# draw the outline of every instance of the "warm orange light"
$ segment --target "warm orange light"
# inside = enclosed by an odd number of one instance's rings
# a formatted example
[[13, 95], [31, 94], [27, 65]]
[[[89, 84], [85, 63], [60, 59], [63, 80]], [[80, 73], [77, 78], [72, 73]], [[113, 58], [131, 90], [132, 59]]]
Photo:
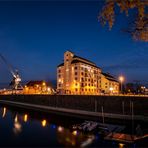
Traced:
[[65, 129], [63, 127], [59, 126], [58, 128], [58, 132], [61, 132]]
[[28, 115], [26, 113], [24, 116], [24, 122], [27, 122], [28, 118]]
[[75, 136], [77, 135], [77, 131], [76, 130], [71, 133]]
[[58, 81], [59, 81], [60, 84], [61, 80], [60, 77]]
[[15, 122], [18, 122], [18, 118], [16, 114], [15, 118]]
[[124, 77], [122, 76], [121, 77], [120, 75], [119, 80], [121, 83], [124, 81]]
[[113, 91], [113, 87], [108, 88], [111, 90], [109, 91]]
[[119, 144], [119, 148], [123, 148], [124, 146], [124, 144], [120, 143]]
[[44, 82], [41, 84], [44, 86], [47, 84]]
[[42, 120], [42, 126], [45, 127], [47, 123], [47, 121], [46, 120]]
[[6, 106], [5, 108], [4, 106], [3, 111], [2, 117], [4, 118], [6, 114]]

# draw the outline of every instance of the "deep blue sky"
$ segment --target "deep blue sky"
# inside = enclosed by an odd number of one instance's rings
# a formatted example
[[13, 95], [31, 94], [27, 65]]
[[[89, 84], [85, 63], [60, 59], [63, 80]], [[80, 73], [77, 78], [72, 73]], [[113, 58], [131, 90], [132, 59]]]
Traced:
[[[11, 64], [19, 70], [24, 81], [33, 79], [34, 80], [40, 79], [51, 80], [56, 80], [56, 66], [62, 62], [64, 52], [69, 49], [78, 55], [89, 59], [105, 70], [117, 76], [123, 73], [126, 77], [126, 81], [141, 80], [141, 81], [148, 80], [148, 43], [138, 42], [133, 41], [131, 37], [128, 34], [121, 32], [121, 28], [127, 27], [127, 20], [131, 20], [133, 15], [132, 12], [129, 18], [122, 14], [117, 17], [116, 22], [111, 31], [108, 30], [108, 26], [103, 28], [98, 21], [97, 18], [98, 13], [102, 6], [102, 3], [98, 0], [97, 2], [93, 1], [80, 1], [82, 2], [74, 1], [61, 1], [37, 1], [31, 2], [27, 1], [15, 2], [8, 1], [4, 2], [0, 1], [0, 53], [2, 53]], [[5, 65], [0, 60], [0, 82], [10, 82], [11, 77]]]

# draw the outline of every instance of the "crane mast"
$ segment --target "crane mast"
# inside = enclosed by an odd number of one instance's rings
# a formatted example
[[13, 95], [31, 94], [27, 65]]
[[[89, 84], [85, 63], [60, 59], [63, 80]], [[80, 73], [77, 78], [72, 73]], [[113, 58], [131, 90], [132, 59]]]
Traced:
[[20, 85], [21, 81], [21, 78], [17, 70], [16, 69], [14, 73], [14, 71], [11, 65], [10, 65], [2, 54], [0, 54], [0, 57], [7, 67], [9, 71], [13, 77], [13, 78], [10, 84], [14, 90], [16, 90], [20, 88], [22, 88], [21, 83]]

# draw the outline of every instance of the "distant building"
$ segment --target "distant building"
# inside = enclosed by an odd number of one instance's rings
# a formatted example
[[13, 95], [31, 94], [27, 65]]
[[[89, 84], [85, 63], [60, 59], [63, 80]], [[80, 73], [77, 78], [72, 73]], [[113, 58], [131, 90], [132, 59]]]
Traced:
[[119, 94], [119, 82], [111, 75], [107, 73], [101, 73], [101, 92], [105, 94]]
[[59, 93], [60, 94], [65, 94], [90, 95], [96, 95], [100, 94], [101, 90], [101, 70], [100, 68], [96, 66], [96, 64], [88, 60], [78, 56], [74, 55], [75, 54], [69, 51], [66, 51], [64, 54], [64, 62], [57, 66], [57, 90]]
[[53, 94], [54, 92], [54, 91], [51, 84], [50, 84], [46, 82], [41, 80], [42, 81], [29, 81], [24, 87], [24, 91], [23, 89], [24, 94]]

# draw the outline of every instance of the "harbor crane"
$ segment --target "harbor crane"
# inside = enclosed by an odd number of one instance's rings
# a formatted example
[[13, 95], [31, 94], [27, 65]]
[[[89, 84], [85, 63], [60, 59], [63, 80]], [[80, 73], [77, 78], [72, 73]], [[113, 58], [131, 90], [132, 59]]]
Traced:
[[12, 66], [10, 65], [2, 54], [0, 54], [0, 57], [2, 60], [6, 65], [13, 78], [12, 79], [11, 83], [9, 84], [11, 85], [13, 90], [23, 89], [21, 88], [23, 88], [21, 84], [21, 78], [18, 72], [18, 70], [13, 70]]

